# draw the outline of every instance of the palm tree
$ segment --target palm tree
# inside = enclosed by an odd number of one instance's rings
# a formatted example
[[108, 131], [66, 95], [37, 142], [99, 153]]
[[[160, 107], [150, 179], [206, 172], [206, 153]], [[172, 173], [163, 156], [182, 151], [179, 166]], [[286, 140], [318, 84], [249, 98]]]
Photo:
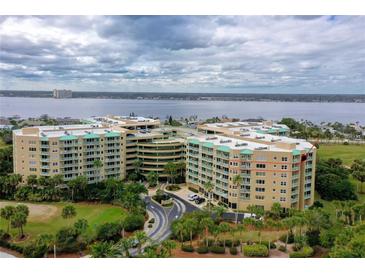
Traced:
[[363, 184], [365, 181], [365, 161], [363, 160], [355, 160], [352, 165], [351, 168], [352, 174], [355, 179], [359, 180], [361, 185], [360, 192], [361, 193], [363, 193]]
[[77, 214], [75, 207], [71, 205], [69, 205], [65, 206], [62, 210], [62, 218], [66, 219], [70, 219], [75, 217]]
[[206, 245], [208, 248], [208, 238], [209, 228], [213, 226], [214, 224], [214, 223], [211, 217], [205, 217], [201, 219], [200, 223], [204, 229], [204, 232], [206, 241]]
[[91, 256], [94, 258], [109, 258], [114, 257], [113, 246], [113, 244], [108, 242], [98, 242], [100, 243], [96, 243], [91, 246]]
[[277, 220], [278, 219], [280, 218], [280, 215], [282, 211], [282, 208], [280, 204], [281, 203], [275, 202], [272, 206], [270, 211], [272, 215], [273, 218]]
[[100, 173], [101, 169], [103, 166], [103, 164], [101, 160], [99, 159], [98, 159], [94, 161], [93, 164], [94, 167], [97, 171], [98, 176], [98, 180], [97, 182], [101, 181], [100, 180]]
[[146, 176], [147, 180], [150, 185], [154, 186], [158, 185], [159, 176], [157, 172], [154, 171], [150, 171]]
[[134, 237], [137, 241], [138, 242], [137, 245], [138, 254], [141, 254], [142, 247], [149, 239], [149, 238], [144, 231], [137, 231], [136, 233], [135, 231]]
[[194, 231], [197, 227], [197, 223], [195, 219], [191, 218], [184, 220], [184, 225], [185, 231], [186, 229], [189, 233], [190, 237], [190, 244], [192, 247], [193, 233]]
[[84, 234], [82, 233], [86, 232], [87, 228], [89, 227], [88, 222], [86, 219], [81, 219], [77, 220], [74, 224], [74, 227], [79, 234]]
[[179, 221], [175, 224], [174, 228], [177, 234], [181, 236], [180, 237], [181, 245], [183, 245], [184, 239], [184, 234], [186, 230], [186, 228], [183, 222], [181, 220]]
[[[176, 176], [177, 176], [177, 165], [173, 162], [168, 162], [164, 167], [164, 171], [167, 173], [171, 183], [174, 184]], [[169, 183], [169, 181], [166, 182]]]
[[204, 184], [204, 188], [207, 193], [208, 197], [208, 211], [210, 214], [211, 210], [211, 205], [212, 191], [214, 188], [214, 186], [210, 180], [205, 183]]
[[[218, 226], [218, 229], [220, 233], [226, 233], [231, 231], [231, 228], [229, 224], [224, 222], [222, 224], [221, 222]], [[226, 239], [224, 236], [223, 241], [224, 249], [226, 246]]]
[[71, 199], [74, 203], [74, 193], [78, 191], [79, 190], [83, 190], [86, 188], [87, 184], [87, 178], [84, 176], [79, 176], [67, 182], [68, 187], [71, 189]]
[[238, 214], [239, 204], [240, 190], [240, 186], [242, 181], [242, 177], [239, 175], [235, 175], [233, 178], [232, 182], [233, 184], [236, 188], [236, 193], [237, 197], [236, 201], [236, 211], [235, 222], [237, 225], [238, 221]]
[[215, 217], [219, 223], [220, 222], [222, 221], [222, 217], [223, 215], [226, 211], [226, 209], [222, 206], [217, 206], [213, 208], [213, 212], [215, 215]]
[[292, 218], [294, 217], [289, 217], [284, 219], [283, 218], [282, 223], [285, 228], [287, 228], [287, 232], [285, 244], [285, 250], [287, 250], [287, 246], [289, 238], [289, 234], [291, 233], [292, 235], [292, 230], [295, 226], [296, 224], [294, 219]]
[[27, 222], [27, 216], [25, 212], [21, 210], [15, 210], [15, 212], [11, 219], [11, 226], [14, 228], [18, 228], [19, 230], [19, 237], [22, 238], [24, 237], [24, 233], [23, 228], [26, 224]]
[[130, 257], [130, 253], [129, 251], [132, 247], [133, 243], [132, 240], [134, 239], [130, 238], [123, 238], [119, 243], [118, 247], [122, 250], [123, 253], [124, 251], [125, 257]]
[[3, 208], [1, 208], [0, 214], [1, 218], [2, 218], [8, 221], [7, 233], [9, 233], [11, 221], [11, 218], [14, 216], [15, 212], [15, 207], [13, 206], [6, 206]]

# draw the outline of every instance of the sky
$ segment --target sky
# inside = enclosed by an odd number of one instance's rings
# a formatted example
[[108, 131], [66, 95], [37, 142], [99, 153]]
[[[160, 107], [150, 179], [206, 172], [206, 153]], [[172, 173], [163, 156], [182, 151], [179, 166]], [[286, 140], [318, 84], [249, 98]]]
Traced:
[[266, 93], [348, 93], [365, 94], [365, 16], [100, 16], [0, 16], [0, 89], [23, 90], [51, 90], [55, 88], [64, 88], [76, 91], [175, 92], [187, 92]]

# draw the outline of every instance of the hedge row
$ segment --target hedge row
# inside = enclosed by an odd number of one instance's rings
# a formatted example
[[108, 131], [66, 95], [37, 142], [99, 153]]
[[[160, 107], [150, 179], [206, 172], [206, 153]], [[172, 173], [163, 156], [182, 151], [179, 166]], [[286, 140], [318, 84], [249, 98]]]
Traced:
[[313, 252], [313, 248], [309, 246], [304, 246], [301, 250], [290, 253], [289, 256], [291, 258], [307, 258], [312, 256], [314, 251]]
[[189, 190], [195, 193], [198, 193], [199, 191], [192, 187], [188, 187]]
[[264, 245], [260, 244], [256, 244], [254, 245], [247, 245], [243, 247], [243, 251], [245, 256], [252, 257], [268, 257], [269, 253], [268, 248]]

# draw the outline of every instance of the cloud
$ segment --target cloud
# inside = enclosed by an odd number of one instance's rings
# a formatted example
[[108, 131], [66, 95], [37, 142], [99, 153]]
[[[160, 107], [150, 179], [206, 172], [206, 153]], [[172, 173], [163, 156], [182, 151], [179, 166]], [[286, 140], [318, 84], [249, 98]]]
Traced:
[[295, 93], [300, 92], [323, 93], [365, 93], [365, 37], [363, 33], [365, 26], [365, 16], [33, 16], [0, 16], [0, 89], [27, 89], [35, 87], [39, 89], [51, 89], [61, 86], [76, 90], [129, 91], [227, 92], [266, 92]]

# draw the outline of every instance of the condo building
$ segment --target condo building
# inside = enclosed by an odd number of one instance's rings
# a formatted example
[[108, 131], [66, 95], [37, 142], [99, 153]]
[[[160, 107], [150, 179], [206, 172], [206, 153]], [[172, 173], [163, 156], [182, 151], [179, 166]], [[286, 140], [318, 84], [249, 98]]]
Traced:
[[307, 141], [269, 134], [262, 134], [254, 128], [247, 131], [247, 127], [242, 128], [226, 124], [218, 128], [223, 128], [224, 132], [220, 131], [221, 135], [217, 135], [216, 126], [205, 125], [200, 127], [200, 132], [204, 127], [204, 134], [187, 138], [187, 163], [186, 180], [189, 185], [206, 194], [204, 183], [210, 182], [214, 184], [213, 198], [233, 209], [245, 210], [250, 205], [262, 206], [265, 210], [269, 210], [276, 201], [284, 208], [290, 208], [303, 209], [313, 204], [314, 198], [314, 184], [316, 148]]
[[176, 136], [176, 132], [160, 128], [160, 120], [140, 117], [107, 116], [85, 120], [86, 124], [61, 126], [43, 126], [23, 128], [13, 131], [14, 172], [22, 175], [25, 180], [29, 175], [44, 176], [53, 176], [59, 174], [64, 175], [65, 182], [81, 175], [86, 176], [90, 183], [94, 183], [109, 177], [125, 178], [131, 172], [135, 170], [135, 161], [140, 161], [140, 171], [144, 175], [151, 171], [157, 172], [162, 180], [168, 176], [164, 171], [164, 166], [169, 162], [178, 162], [185, 161], [185, 139]]
[[63, 90], [54, 89], [53, 92], [53, 98], [59, 99], [68, 98], [72, 98], [72, 92], [71, 90], [67, 90], [63, 89]]

